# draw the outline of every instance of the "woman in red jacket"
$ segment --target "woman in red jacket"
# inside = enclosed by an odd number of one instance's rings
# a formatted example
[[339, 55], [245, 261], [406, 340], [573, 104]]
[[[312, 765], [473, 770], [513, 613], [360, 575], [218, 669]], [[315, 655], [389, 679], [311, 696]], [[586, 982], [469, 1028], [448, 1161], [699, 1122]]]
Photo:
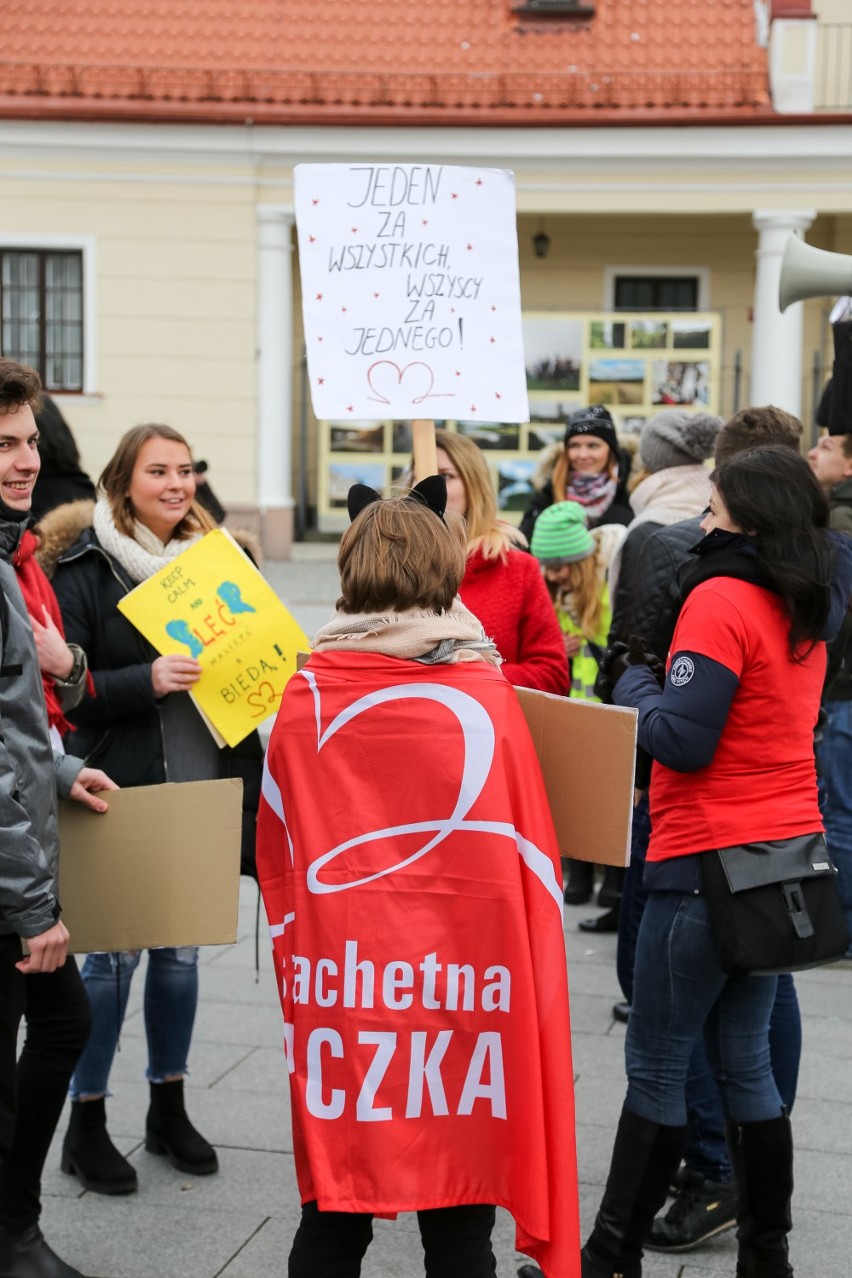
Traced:
[[451, 432], [436, 431], [438, 471], [447, 481], [448, 508], [464, 516], [467, 526], [468, 550], [466, 569], [459, 594], [466, 607], [476, 615], [503, 658], [502, 673], [514, 685], [565, 695], [569, 692], [569, 672], [562, 634], [536, 559], [517, 547], [523, 543], [513, 527], [498, 518], [495, 496], [486, 461], [477, 445], [465, 437]]

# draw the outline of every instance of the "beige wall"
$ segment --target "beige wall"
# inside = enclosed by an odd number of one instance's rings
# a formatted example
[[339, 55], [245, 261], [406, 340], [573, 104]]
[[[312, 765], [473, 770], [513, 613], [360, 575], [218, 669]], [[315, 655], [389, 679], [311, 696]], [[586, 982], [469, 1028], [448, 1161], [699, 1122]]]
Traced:
[[[95, 246], [97, 335], [95, 395], [60, 400], [79, 441], [87, 469], [97, 475], [124, 429], [140, 421], [163, 420], [186, 433], [198, 456], [208, 459], [212, 483], [226, 504], [251, 507], [256, 501], [257, 203], [289, 203], [289, 170], [268, 171], [255, 184], [244, 170], [195, 166], [189, 175], [161, 160], [88, 161], [75, 176], [72, 161], [52, 160], [64, 176], [51, 181], [21, 173], [20, 161], [5, 157], [0, 165], [0, 235], [65, 235], [90, 236]], [[538, 192], [539, 207], [555, 206], [543, 215], [527, 211], [535, 182], [529, 173], [519, 183], [519, 236], [523, 304], [526, 309], [601, 310], [604, 304], [604, 270], [609, 265], [705, 267], [710, 276], [707, 308], [721, 313], [724, 323], [721, 410], [732, 411], [734, 353], [743, 352], [743, 400], [748, 392], [756, 235], [741, 195], [722, 189], [717, 197], [681, 189], [669, 196], [653, 190], [654, 174], [638, 165], [634, 177], [645, 184], [645, 194], [581, 194], [580, 187], [595, 169], [603, 184], [607, 177], [605, 162], [570, 169], [576, 184], [567, 183], [568, 166], [553, 159], [546, 172], [560, 175], [561, 193]], [[812, 353], [819, 348], [830, 359], [830, 335], [825, 319], [831, 298], [805, 303], [803, 403], [810, 404]], [[779, 167], [777, 189], [764, 190], [752, 201], [760, 207], [852, 207], [852, 191], [836, 188], [820, 206], [815, 194], [786, 187]], [[811, 244], [852, 254], [852, 212], [821, 215], [807, 236]], [[301, 324], [297, 258], [294, 253], [293, 351], [280, 353], [294, 369], [293, 424], [294, 466], [298, 466]], [[548, 259], [535, 259], [530, 239], [542, 223], [552, 239]], [[315, 432], [309, 411], [311, 492], [315, 492]], [[807, 176], [817, 184], [829, 178], [816, 167]], [[702, 186], [711, 182], [712, 172], [701, 170]], [[636, 211], [610, 212], [630, 204]]]
[[165, 421], [186, 434], [197, 453], [209, 460], [213, 482], [235, 502], [255, 501], [255, 255], [255, 215], [251, 190], [240, 186], [114, 181], [17, 181], [1, 183], [0, 206], [3, 232], [30, 235], [35, 246], [43, 234], [85, 235], [95, 240], [97, 339], [94, 396], [60, 396], [60, 402], [78, 438], [87, 468], [97, 475], [124, 429], [141, 421]]

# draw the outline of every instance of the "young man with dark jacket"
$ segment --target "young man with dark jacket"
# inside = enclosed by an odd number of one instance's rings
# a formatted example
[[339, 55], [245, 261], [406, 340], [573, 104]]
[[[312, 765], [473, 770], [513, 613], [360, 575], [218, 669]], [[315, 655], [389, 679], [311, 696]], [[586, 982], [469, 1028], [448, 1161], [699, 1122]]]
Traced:
[[[69, 934], [63, 923], [57, 893], [58, 829], [57, 792], [103, 812], [108, 805], [95, 792], [116, 788], [102, 772], [84, 766], [83, 760], [52, 751], [34, 633], [12, 562], [28, 523], [33, 485], [39, 469], [38, 434], [33, 413], [41, 389], [37, 373], [22, 365], [0, 358], [0, 1277], [5, 1278], [80, 1278], [79, 1272], [63, 1262], [48, 1246], [39, 1230], [41, 1173], [66, 1096], [69, 1079], [89, 1031], [89, 1005], [73, 958], [68, 955]], [[17, 1062], [17, 1030], [22, 1017], [26, 1019], [26, 1039]]]

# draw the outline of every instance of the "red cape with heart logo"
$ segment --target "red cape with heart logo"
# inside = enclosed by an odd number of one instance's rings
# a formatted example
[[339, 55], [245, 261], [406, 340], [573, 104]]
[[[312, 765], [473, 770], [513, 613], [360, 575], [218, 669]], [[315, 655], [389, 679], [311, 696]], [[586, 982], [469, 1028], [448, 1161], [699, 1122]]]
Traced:
[[295, 1155], [302, 1202], [316, 1199], [320, 1209], [381, 1214], [483, 1202], [501, 1205], [516, 1217], [518, 1248], [536, 1258], [548, 1278], [578, 1278], [580, 1270], [572, 1069], [559, 855], [537, 759], [514, 691], [496, 668], [480, 662], [433, 666], [362, 653], [316, 654], [287, 685], [269, 746], [258, 830], [258, 870], [270, 926], [285, 1023], [285, 1052], [290, 1073]]

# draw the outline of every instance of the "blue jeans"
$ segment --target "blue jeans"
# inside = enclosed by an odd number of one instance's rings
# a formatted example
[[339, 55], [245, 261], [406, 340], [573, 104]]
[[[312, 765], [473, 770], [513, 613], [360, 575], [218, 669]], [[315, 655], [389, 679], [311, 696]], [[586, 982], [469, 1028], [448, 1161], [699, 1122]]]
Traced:
[[822, 811], [829, 851], [838, 871], [837, 883], [848, 927], [852, 933], [852, 701], [828, 701], [823, 704], [827, 715], [817, 753], [821, 778]]
[[[688, 1112], [687, 1140], [683, 1160], [693, 1170], [714, 1182], [726, 1182], [734, 1179], [725, 1136], [724, 1116], [718, 1084], [709, 1063], [703, 1040], [699, 1039], [695, 1045], [690, 1063], [686, 1092]], [[795, 1102], [802, 1043], [801, 1019], [797, 995], [792, 975], [783, 973], [777, 979], [777, 992], [770, 1019], [769, 1032], [770, 1055], [773, 1075], [785, 1108], [791, 1113]]]
[[626, 1108], [650, 1121], [675, 1127], [687, 1124], [686, 1081], [695, 1042], [702, 1034], [707, 1054], [719, 1086], [724, 1113], [736, 1123], [764, 1121], [780, 1116], [784, 1106], [772, 1073], [769, 1046], [769, 1022], [778, 984], [775, 976], [731, 976], [724, 973], [717, 958], [706, 900], [702, 895], [651, 891], [642, 919], [637, 946], [632, 1010], [627, 1030], [625, 1053], [628, 1078]]
[[648, 895], [642, 885], [642, 881], [651, 832], [649, 797], [646, 790], [633, 809], [631, 836], [630, 863], [624, 875], [620, 905], [616, 957], [616, 974], [627, 1004], [632, 1004], [634, 976], [635, 953], [641, 921]]
[[[186, 1074], [188, 1055], [198, 998], [198, 949], [193, 947], [149, 949], [144, 998], [144, 1014], [149, 1060], [146, 1075], [151, 1082], [157, 1083]], [[115, 953], [96, 953], [87, 956], [81, 973], [91, 1005], [93, 1018], [92, 1030], [71, 1082], [70, 1093], [72, 1100], [108, 1095], [108, 1080], [126, 1010], [132, 977], [141, 960], [141, 951]]]

